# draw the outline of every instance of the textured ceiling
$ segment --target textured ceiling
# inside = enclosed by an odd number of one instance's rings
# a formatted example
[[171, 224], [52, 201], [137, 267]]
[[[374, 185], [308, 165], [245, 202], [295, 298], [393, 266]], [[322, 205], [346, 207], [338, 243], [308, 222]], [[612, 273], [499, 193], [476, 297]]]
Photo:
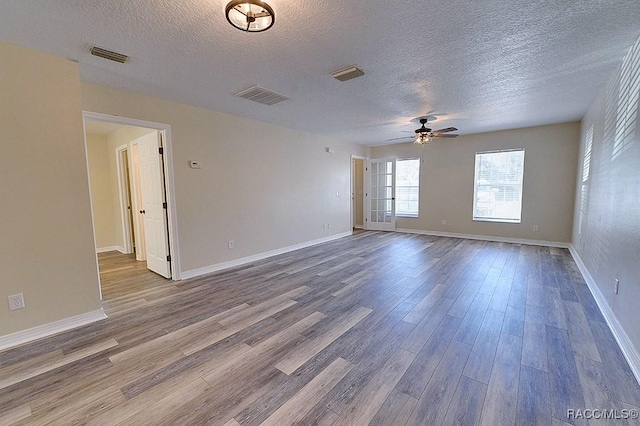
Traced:
[[[227, 0], [4, 0], [0, 1], [0, 40], [38, 49], [79, 61], [82, 80], [147, 94], [363, 144], [377, 145], [417, 127], [410, 119], [429, 113], [439, 116], [435, 128], [455, 126], [464, 134], [580, 120], [594, 97], [640, 33], [640, 1], [609, 1], [461, 0], [445, 1], [417, 0], [389, 1], [377, 0], [268, 0], [277, 13], [274, 27], [263, 33], [246, 34], [230, 26], [223, 15]], [[270, 107], [231, 96], [255, 83], [291, 99]], [[122, 65], [91, 56], [87, 47], [93, 44], [130, 55], [130, 62]], [[331, 78], [331, 72], [355, 64], [367, 75], [344, 83]]]

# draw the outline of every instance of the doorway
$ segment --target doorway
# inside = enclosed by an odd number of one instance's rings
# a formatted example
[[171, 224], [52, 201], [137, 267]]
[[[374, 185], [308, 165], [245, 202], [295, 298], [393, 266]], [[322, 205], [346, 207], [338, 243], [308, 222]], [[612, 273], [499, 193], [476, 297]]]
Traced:
[[174, 242], [175, 218], [175, 209], [172, 193], [173, 184], [170, 149], [170, 129], [168, 125], [106, 115], [84, 112], [85, 140], [91, 197], [96, 253], [112, 252], [116, 255], [128, 255], [158, 275], [170, 279], [180, 279], [177, 267], [177, 246]]

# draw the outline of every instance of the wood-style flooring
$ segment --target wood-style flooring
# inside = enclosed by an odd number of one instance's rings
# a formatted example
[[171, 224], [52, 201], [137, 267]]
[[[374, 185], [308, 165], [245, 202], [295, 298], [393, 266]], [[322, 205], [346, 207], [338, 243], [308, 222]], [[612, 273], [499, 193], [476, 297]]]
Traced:
[[[617, 414], [640, 408], [640, 389], [568, 251], [554, 248], [395, 233], [361, 232], [352, 236], [210, 275], [178, 282], [163, 280], [130, 257], [114, 253], [100, 255], [101, 279], [109, 319], [0, 353], [0, 425], [90, 424], [95, 425], [290, 425], [537, 425], [589, 424], [588, 419], [568, 415], [570, 410], [612, 410]], [[638, 424], [638, 419], [591, 420], [591, 424]]]

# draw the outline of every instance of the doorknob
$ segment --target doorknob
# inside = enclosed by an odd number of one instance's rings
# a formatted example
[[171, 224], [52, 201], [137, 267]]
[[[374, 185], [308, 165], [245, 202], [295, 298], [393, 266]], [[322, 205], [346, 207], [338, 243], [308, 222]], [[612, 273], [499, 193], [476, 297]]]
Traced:
[[147, 212], [144, 210], [140, 210], [140, 212], [139, 210], [140, 214], [144, 214]]

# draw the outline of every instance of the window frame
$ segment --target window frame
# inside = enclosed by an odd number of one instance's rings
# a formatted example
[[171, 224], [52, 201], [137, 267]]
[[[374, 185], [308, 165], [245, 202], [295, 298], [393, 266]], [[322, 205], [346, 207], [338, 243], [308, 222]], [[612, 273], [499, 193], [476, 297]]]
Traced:
[[[474, 178], [473, 199], [472, 220], [475, 222], [483, 222], [506, 223], [517, 224], [522, 223], [522, 208], [524, 193], [525, 153], [526, 155], [525, 148], [515, 148], [511, 149], [493, 150], [483, 151], [479, 151], [474, 154]], [[522, 173], [520, 179], [520, 211], [519, 218], [515, 219], [494, 217], [476, 217], [476, 211], [478, 199], [477, 193], [478, 189], [478, 156], [488, 154], [506, 153], [509, 152], [522, 152]]]
[[[405, 157], [401, 158], [396, 158], [395, 181], [395, 217], [412, 218], [418, 218], [420, 210], [420, 187], [421, 165], [421, 157]], [[418, 183], [417, 188], [418, 188], [417, 211], [415, 214], [411, 213], [398, 213], [398, 178], [397, 180], [398, 173], [398, 163], [403, 161], [407, 161], [410, 160], [418, 160]]]

